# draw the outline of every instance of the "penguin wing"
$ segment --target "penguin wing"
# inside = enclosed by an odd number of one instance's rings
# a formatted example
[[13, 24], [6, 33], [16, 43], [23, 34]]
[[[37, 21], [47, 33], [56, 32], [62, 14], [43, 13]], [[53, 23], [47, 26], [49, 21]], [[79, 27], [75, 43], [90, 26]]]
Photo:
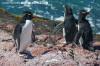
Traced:
[[19, 50], [20, 46], [20, 37], [22, 30], [22, 26], [19, 24], [17, 24], [14, 30], [14, 34], [13, 37], [15, 42], [16, 50], [16, 51]]
[[54, 28], [53, 33], [54, 34], [59, 30], [64, 27], [64, 22], [63, 22], [59, 24]]
[[35, 35], [33, 31], [32, 32], [32, 36], [31, 34], [32, 42], [32, 43], [35, 42]]
[[22, 26], [19, 24], [18, 23], [15, 27], [14, 32], [14, 36], [13, 34], [14, 39], [18, 39], [16, 38], [20, 37], [20, 35], [22, 31]]
[[75, 24], [78, 24], [78, 20], [76, 18], [75, 20]]
[[83, 32], [84, 31], [80, 30], [76, 33], [74, 40], [74, 41], [77, 45], [79, 42], [80, 37], [82, 36]]

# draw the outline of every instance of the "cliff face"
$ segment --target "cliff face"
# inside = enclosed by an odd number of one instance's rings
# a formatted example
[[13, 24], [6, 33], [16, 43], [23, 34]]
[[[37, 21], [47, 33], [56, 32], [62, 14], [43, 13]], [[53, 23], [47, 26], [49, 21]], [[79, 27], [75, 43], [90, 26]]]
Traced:
[[[13, 39], [12, 34], [13, 34], [13, 30], [15, 26], [18, 21], [18, 19], [22, 16], [18, 16], [12, 15], [9, 13], [0, 9], [0, 13], [3, 13], [1, 14], [0, 15], [0, 66], [100, 66], [100, 39], [98, 34], [98, 36], [96, 35], [94, 44], [93, 45], [95, 46], [96, 50], [95, 52], [90, 52], [92, 51], [85, 50], [80, 46], [74, 47], [76, 48], [71, 48], [71, 46], [72, 44], [67, 45], [64, 47], [61, 46], [65, 45], [65, 41], [63, 37], [62, 36], [62, 32], [60, 31], [56, 36], [51, 34], [53, 29], [57, 23], [58, 22], [51, 21], [47, 19], [36, 17], [33, 19], [34, 23], [33, 31], [35, 32], [36, 36], [36, 41], [28, 46], [27, 50], [31, 53], [32, 57], [26, 55], [22, 56], [19, 56], [18, 53], [15, 52], [15, 48]], [[54, 46], [53, 43], [53, 41], [54, 41], [58, 44]]]

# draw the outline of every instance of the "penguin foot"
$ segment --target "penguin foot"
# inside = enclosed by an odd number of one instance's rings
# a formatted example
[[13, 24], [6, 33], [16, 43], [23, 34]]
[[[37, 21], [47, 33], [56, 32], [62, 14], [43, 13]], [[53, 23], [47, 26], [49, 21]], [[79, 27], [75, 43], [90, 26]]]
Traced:
[[27, 56], [26, 59], [31, 59], [35, 57], [33, 56], [32, 56], [30, 52], [26, 50], [22, 52], [19, 52], [19, 56], [25, 56], [26, 55]]
[[28, 55], [26, 54], [30, 55], [32, 54], [28, 51], [26, 50], [23, 51], [18, 53], [23, 54], [25, 54]]
[[95, 50], [93, 46], [88, 46], [86, 49], [90, 51], [96, 52], [95, 51]]
[[18, 54], [20, 57], [24, 57], [25, 55], [26, 54], [22, 54], [18, 53]]
[[77, 45], [74, 41], [72, 44], [72, 48], [76, 47]]
[[25, 52], [19, 52], [19, 54], [28, 54]]
[[83, 46], [84, 49], [95, 52], [95, 50], [93, 46], [91, 45], [87, 46]]

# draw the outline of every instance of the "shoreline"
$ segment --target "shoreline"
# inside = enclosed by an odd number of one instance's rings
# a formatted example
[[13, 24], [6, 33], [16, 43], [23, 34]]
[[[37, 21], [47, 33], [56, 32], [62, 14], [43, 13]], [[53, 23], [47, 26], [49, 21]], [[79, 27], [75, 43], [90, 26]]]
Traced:
[[[20, 17], [23, 17], [20, 15], [18, 15], [10, 13], [6, 11], [2, 8], [0, 8], [0, 14], [1, 12], [0, 17], [1, 24], [0, 24], [3, 28], [4, 29], [9, 32], [13, 31], [12, 30], [8, 31], [10, 30], [7, 30], [7, 26], [1, 23], [4, 21], [7, 25], [8, 23], [13, 25], [13, 28], [18, 21], [19, 21]], [[51, 31], [53, 31], [53, 28], [60, 22], [62, 21], [56, 20], [58, 21], [52, 20], [51, 20], [41, 17], [37, 17], [39, 16], [34, 15], [33, 22], [34, 20], [34, 24], [38, 26], [38, 25], [42, 25], [42, 27], [46, 26], [50, 28]], [[100, 35], [98, 34], [94, 34], [94, 39], [96, 39], [100, 41]], [[1, 27], [0, 26], [0, 28], [1, 28]]]
[[[40, 19], [36, 21], [33, 22], [34, 26], [33, 29], [35, 33], [36, 37], [36, 41], [34, 43], [30, 44], [29, 45], [27, 49], [31, 54], [33, 58], [30, 57], [26, 55], [20, 56], [16, 52], [15, 53], [16, 49], [14, 45], [13, 36], [12, 38], [14, 28], [17, 22], [18, 22], [18, 18], [17, 20], [16, 16], [11, 16], [13, 15], [9, 16], [7, 15], [6, 17], [5, 14], [3, 18], [0, 18], [0, 66], [35, 66], [33, 65], [38, 66], [43, 66], [41, 65], [46, 66], [72, 66], [77, 65], [77, 66], [81, 65], [85, 66], [89, 66], [93, 65], [94, 66], [98, 66], [100, 65], [100, 35], [95, 35], [96, 39], [99, 39], [99, 41], [94, 42], [93, 44], [96, 50], [95, 52], [92, 52], [84, 49], [80, 46], [78, 46], [74, 48], [71, 47], [72, 44], [66, 45], [65, 47], [61, 47], [65, 45], [64, 41], [65, 41], [63, 37], [62, 36], [62, 31], [59, 31], [56, 35], [56, 37], [53, 37], [55, 36], [51, 34], [53, 30], [53, 28], [59, 23], [57, 22], [52, 22], [54, 21], [48, 22], [48, 20], [43, 20], [45, 19], [40, 20]], [[51, 39], [54, 38], [57, 43], [58, 44], [54, 46]], [[7, 17], [6, 19], [4, 18]]]

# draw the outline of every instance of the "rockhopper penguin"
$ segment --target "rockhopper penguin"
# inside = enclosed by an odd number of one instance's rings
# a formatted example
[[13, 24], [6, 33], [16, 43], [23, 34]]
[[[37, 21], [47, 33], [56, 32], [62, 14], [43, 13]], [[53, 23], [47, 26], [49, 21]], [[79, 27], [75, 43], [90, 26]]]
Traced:
[[91, 11], [81, 10], [79, 11], [78, 24], [78, 32], [77, 32], [75, 37], [74, 40], [75, 44], [79, 44], [79, 39], [82, 38], [83, 42], [82, 47], [85, 49], [89, 50], [94, 51], [94, 49], [92, 45], [93, 39], [92, 29], [87, 19], [86, 18], [86, 17], [89, 13]]
[[71, 7], [66, 5], [67, 6], [63, 5], [64, 11], [65, 11], [64, 16], [64, 22], [61, 23], [57, 25], [54, 29], [53, 34], [55, 34], [59, 29], [63, 28], [63, 35], [65, 38], [67, 44], [72, 43], [74, 38], [77, 31], [76, 26], [78, 20], [75, 19], [73, 15]]
[[35, 40], [35, 36], [32, 30], [32, 24], [33, 26], [32, 21], [32, 19], [33, 17], [31, 12], [29, 11], [25, 11], [23, 16], [20, 21], [16, 26], [14, 30], [14, 35], [13, 35], [16, 47], [16, 51], [20, 53], [24, 53], [26, 49], [28, 44]]

